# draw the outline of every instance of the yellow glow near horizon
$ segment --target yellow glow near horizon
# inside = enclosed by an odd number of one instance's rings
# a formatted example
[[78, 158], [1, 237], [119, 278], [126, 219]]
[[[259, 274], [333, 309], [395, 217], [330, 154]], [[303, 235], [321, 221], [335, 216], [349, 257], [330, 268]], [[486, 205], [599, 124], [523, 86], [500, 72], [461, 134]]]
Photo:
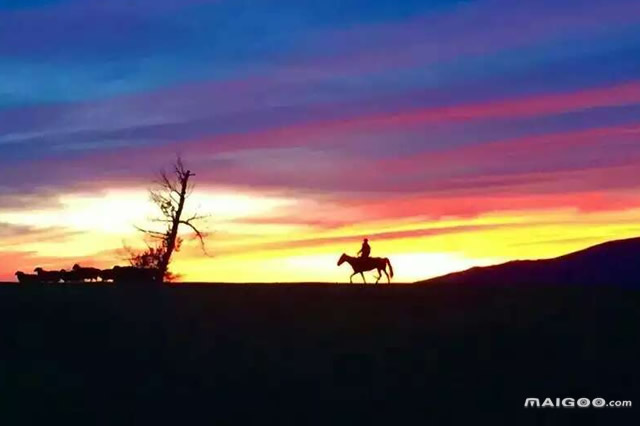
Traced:
[[[130, 233], [134, 224], [147, 224], [149, 219], [158, 215], [157, 207], [151, 203], [147, 192], [142, 190], [129, 191], [121, 190], [111, 190], [99, 195], [63, 195], [59, 197], [59, 207], [25, 211], [21, 210], [0, 212], [0, 221], [10, 224], [21, 225], [43, 228], [60, 227], [72, 230], [93, 231], [108, 233]], [[189, 207], [205, 213], [210, 212], [219, 220], [223, 221], [247, 216], [263, 214], [275, 208], [293, 203], [291, 200], [272, 198], [257, 197], [246, 194], [222, 193], [194, 194], [189, 201]]]
[[[374, 256], [390, 257], [398, 282], [410, 282], [469, 268], [512, 260], [554, 257], [608, 240], [640, 235], [640, 210], [582, 212], [574, 209], [553, 209], [533, 211], [509, 211], [466, 218], [452, 217], [435, 220], [424, 218], [406, 218], [399, 220], [375, 220], [337, 227], [317, 227], [299, 222], [297, 210], [309, 205], [307, 200], [228, 191], [206, 190], [190, 199], [190, 209], [212, 214], [214, 236], [209, 241], [209, 250], [215, 257], [205, 257], [194, 242], [187, 242], [183, 250], [175, 255], [172, 268], [184, 281], [271, 282], [314, 281], [345, 282], [351, 273], [349, 265], [337, 267], [336, 262], [342, 252], [356, 254], [361, 236], [370, 236]], [[0, 222], [44, 230], [42, 237], [23, 241], [16, 236], [2, 240], [4, 250], [24, 253], [48, 260], [51, 267], [67, 267], [74, 258], [93, 259], [97, 265], [112, 265], [123, 261], [116, 253], [124, 243], [140, 242], [140, 236], [133, 228], [134, 223], [143, 226], [156, 212], [144, 190], [110, 190], [100, 194], [86, 195], [60, 195], [58, 206], [37, 210], [0, 212]], [[69, 231], [68, 235], [48, 234], [48, 229]], [[272, 223], [247, 219], [280, 218]], [[3, 276], [9, 277], [12, 272], [2, 270]], [[15, 269], [32, 266], [19, 264]], [[287, 223], [286, 217], [292, 217], [292, 223]], [[371, 272], [366, 280], [373, 281]]]

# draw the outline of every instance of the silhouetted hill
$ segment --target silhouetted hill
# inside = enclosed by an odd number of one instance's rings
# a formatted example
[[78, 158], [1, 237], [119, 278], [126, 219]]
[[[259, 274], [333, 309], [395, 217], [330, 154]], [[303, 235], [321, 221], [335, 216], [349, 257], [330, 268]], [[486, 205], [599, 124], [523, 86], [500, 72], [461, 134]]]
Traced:
[[486, 267], [477, 267], [461, 272], [450, 274], [419, 282], [423, 284], [469, 284], [478, 285], [491, 284], [500, 285], [523, 284], [543, 284], [547, 285], [566, 284], [593, 285], [611, 285], [640, 287], [640, 238], [633, 238], [608, 242], [553, 259], [512, 261], [504, 264]]

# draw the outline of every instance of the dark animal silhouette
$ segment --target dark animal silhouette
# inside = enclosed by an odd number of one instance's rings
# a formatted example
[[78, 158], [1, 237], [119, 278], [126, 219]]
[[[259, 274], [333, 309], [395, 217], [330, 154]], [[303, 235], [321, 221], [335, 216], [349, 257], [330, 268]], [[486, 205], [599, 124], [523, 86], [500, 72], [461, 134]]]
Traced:
[[556, 258], [541, 260], [534, 260], [514, 261], [499, 265], [473, 268], [462, 272], [454, 273], [420, 282], [426, 284], [505, 285], [531, 284], [538, 285], [602, 285], [636, 287], [640, 287], [640, 238], [634, 238], [608, 242]]
[[96, 268], [90, 267], [81, 267], [79, 264], [75, 264], [72, 269], [77, 275], [80, 280], [83, 281], [87, 280], [92, 281], [97, 281], [100, 276], [101, 270]]
[[108, 268], [110, 269], [105, 269], [100, 271], [100, 277], [102, 281], [114, 281], [114, 268]]
[[38, 278], [41, 282], [52, 283], [58, 283], [62, 278], [62, 274], [58, 271], [47, 271], [40, 267], [38, 267], [33, 270], [37, 273]]
[[[366, 281], [363, 272], [377, 269], [378, 273], [378, 276], [376, 280], [376, 284], [378, 283], [382, 275], [382, 271], [386, 275], [389, 283], [391, 278], [393, 278], [394, 274], [392, 266], [388, 258], [382, 258], [370, 257], [366, 258], [362, 257], [354, 257], [343, 253], [337, 264], [339, 266], [345, 262], [349, 263], [353, 269], [353, 273], [350, 277], [350, 283], [352, 283], [352, 277], [358, 273], [362, 276], [364, 284]], [[386, 269], [387, 265], [389, 268], [389, 275], [386, 270]]]
[[123, 283], [123, 282], [136, 284], [139, 283], [148, 283], [157, 281], [158, 271], [155, 269], [140, 268], [131, 266], [123, 267], [119, 266], [115, 266], [112, 270], [113, 281], [116, 283]]
[[64, 270], [66, 269], [61, 269], [60, 272], [62, 281], [66, 283], [77, 282], [82, 280], [79, 273], [78, 272], [73, 270], [69, 271]]
[[17, 278], [19, 283], [24, 284], [38, 284], [42, 282], [39, 277], [38, 275], [32, 274], [27, 274], [21, 271], [17, 271], [15, 274]]

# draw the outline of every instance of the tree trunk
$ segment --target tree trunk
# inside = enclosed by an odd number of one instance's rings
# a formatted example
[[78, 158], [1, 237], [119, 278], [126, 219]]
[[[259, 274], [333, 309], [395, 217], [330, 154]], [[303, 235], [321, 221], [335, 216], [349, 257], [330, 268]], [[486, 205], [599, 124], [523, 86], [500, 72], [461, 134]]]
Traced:
[[193, 175], [188, 170], [187, 173], [183, 175], [180, 184], [181, 184], [178, 207], [177, 207], [175, 215], [172, 219], [171, 229], [166, 241], [166, 247], [160, 264], [158, 273], [159, 275], [158, 280], [160, 283], [164, 282], [164, 278], [167, 271], [171, 256], [175, 249], [180, 221], [186, 198], [186, 194], [188, 186], [189, 177]]

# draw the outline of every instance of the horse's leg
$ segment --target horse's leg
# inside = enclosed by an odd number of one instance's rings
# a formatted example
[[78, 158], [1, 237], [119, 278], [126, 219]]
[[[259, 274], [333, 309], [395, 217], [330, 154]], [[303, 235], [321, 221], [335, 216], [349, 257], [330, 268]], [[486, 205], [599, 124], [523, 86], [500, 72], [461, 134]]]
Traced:
[[378, 284], [378, 283], [381, 278], [382, 274], [380, 269], [376, 270], [378, 271], [378, 276], [376, 280], [376, 284]]
[[386, 269], [381, 270], [384, 272], [387, 277], [388, 281], [389, 285], [390, 283], [390, 278], [387, 272], [386, 273]]
[[350, 283], [353, 283], [352, 278], [353, 276], [357, 274], [357, 272], [353, 272], [355, 273], [351, 274], [350, 279]]
[[366, 284], [366, 280], [364, 275], [363, 272], [360, 272], [361, 277], [362, 276], [364, 284]]

